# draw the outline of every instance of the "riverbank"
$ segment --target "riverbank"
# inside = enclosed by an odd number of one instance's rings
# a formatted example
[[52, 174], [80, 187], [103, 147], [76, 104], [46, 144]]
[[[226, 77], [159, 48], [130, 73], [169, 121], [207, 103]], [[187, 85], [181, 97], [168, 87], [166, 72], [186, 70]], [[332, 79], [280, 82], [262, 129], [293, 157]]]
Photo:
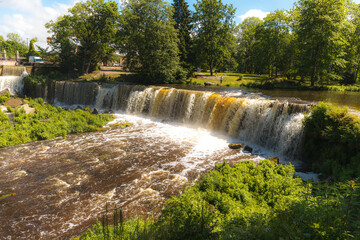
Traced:
[[[187, 82], [188, 84], [199, 85], [210, 85], [228, 87], [235, 88], [239, 87], [242, 88], [246, 88], [268, 90], [282, 89], [287, 90], [302, 90], [309, 91], [307, 90], [318, 91], [339, 91], [356, 92], [360, 92], [360, 84], [348, 85], [342, 85], [338, 83], [325, 83], [318, 83], [314, 86], [310, 86], [310, 81], [298, 79], [293, 79], [289, 80], [284, 77], [270, 78], [266, 75], [245, 74], [237, 73], [218, 73], [213, 76], [210, 76], [210, 73], [204, 72], [200, 73], [196, 73], [196, 77], [190, 78]], [[223, 77], [223, 81], [224, 82], [220, 83], [220, 78]]]

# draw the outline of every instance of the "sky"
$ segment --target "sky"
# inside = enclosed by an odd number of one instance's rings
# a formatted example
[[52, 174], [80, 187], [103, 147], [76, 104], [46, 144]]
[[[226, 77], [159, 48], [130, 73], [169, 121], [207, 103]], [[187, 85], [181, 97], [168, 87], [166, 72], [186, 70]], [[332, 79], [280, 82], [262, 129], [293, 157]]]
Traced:
[[[43, 47], [46, 46], [46, 37], [49, 36], [44, 25], [51, 20], [55, 20], [59, 16], [66, 14], [67, 10], [72, 7], [75, 3], [82, 0], [0, 0], [0, 34], [6, 38], [7, 33], [18, 33], [27, 43], [31, 38], [38, 37], [38, 42], [37, 44]], [[236, 8], [236, 22], [239, 23], [247, 17], [255, 16], [261, 18], [265, 17], [268, 13], [277, 9], [282, 9], [286, 10], [292, 8], [294, 0], [223, 0], [223, 3], [228, 4], [233, 4], [234, 8]], [[188, 0], [189, 5], [192, 6], [197, 0]], [[118, 2], [121, 0], [114, 0]]]

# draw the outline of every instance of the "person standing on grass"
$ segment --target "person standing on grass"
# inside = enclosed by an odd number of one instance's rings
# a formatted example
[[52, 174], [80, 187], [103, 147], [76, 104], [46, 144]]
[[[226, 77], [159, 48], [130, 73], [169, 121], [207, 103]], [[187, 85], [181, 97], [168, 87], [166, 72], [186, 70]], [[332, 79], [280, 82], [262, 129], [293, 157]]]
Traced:
[[223, 76], [221, 76], [220, 79], [220, 86], [222, 86], [223, 78]]

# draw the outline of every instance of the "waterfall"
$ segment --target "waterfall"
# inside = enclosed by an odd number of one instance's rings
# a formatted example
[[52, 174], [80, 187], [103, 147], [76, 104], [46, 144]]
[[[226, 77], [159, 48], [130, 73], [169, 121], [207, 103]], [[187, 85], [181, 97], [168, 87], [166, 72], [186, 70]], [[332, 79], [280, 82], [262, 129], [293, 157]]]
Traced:
[[55, 89], [55, 97], [54, 102], [58, 104], [73, 105], [80, 105], [93, 106], [95, 102], [98, 91], [98, 86], [96, 83], [78, 82], [69, 82], [62, 81], [56, 82]]
[[24, 77], [28, 76], [28, 75], [25, 70], [21, 76], [0, 76], [0, 91], [7, 90], [5, 89], [9, 90], [10, 94], [13, 95], [16, 93], [22, 93], [23, 91], [24, 86], [23, 79]]
[[2, 74], [0, 75], [5, 76], [22, 76], [25, 71], [26, 73], [26, 69], [25, 67], [17, 66], [2, 66]]
[[239, 97], [224, 96], [220, 94], [209, 92], [186, 90], [163, 87], [149, 87], [136, 85], [110, 84], [99, 85], [94, 83], [76, 82], [57, 82], [55, 88], [55, 99], [57, 103], [69, 105], [87, 105], [95, 107], [99, 110], [106, 110], [121, 111], [130, 114], [145, 116], [163, 120], [187, 124], [188, 126], [205, 128], [228, 136], [236, 140], [268, 151], [281, 156], [286, 156], [291, 159], [298, 158], [302, 139], [304, 112], [309, 111], [309, 106], [305, 104], [290, 103], [285, 100], [271, 100], [263, 98], [246, 98], [246, 95]]
[[309, 110], [307, 105], [290, 103], [286, 101], [281, 102], [277, 100], [226, 97], [219, 94], [206, 92], [154, 87], [150, 87], [142, 91], [134, 91], [130, 95], [126, 112], [130, 114], [134, 114], [145, 115], [161, 119], [185, 123], [189, 125], [206, 128], [215, 132], [219, 132], [245, 143], [265, 149], [270, 150], [272, 153], [293, 158], [298, 158], [302, 137], [303, 126], [302, 121], [304, 116], [303, 112]]

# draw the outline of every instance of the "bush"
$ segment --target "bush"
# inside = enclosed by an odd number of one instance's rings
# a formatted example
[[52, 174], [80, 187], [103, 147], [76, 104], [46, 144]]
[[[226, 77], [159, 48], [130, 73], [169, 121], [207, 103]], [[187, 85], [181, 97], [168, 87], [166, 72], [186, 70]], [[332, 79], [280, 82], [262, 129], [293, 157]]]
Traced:
[[360, 122], [359, 118], [350, 115], [347, 108], [339, 108], [328, 105], [324, 103], [320, 103], [312, 109], [311, 115], [306, 118], [304, 132], [305, 130], [305, 140], [302, 149], [304, 160], [310, 164], [316, 172], [321, 172], [324, 177], [332, 176], [337, 180], [344, 180], [359, 177], [360, 175]]

